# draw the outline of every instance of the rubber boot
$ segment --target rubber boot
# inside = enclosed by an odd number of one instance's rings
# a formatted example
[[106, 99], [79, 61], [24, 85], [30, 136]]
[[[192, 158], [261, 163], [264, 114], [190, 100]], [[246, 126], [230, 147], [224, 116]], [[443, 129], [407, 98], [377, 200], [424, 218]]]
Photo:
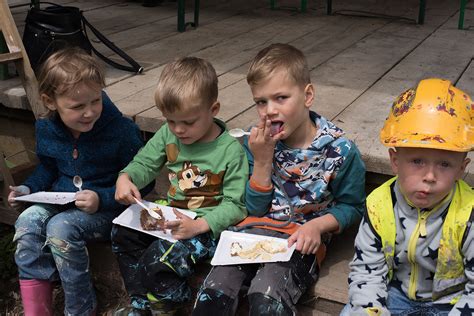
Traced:
[[25, 316], [53, 316], [52, 305], [52, 285], [49, 281], [34, 279], [28, 280], [20, 280], [20, 288], [23, 307]]
[[295, 315], [291, 308], [281, 301], [277, 301], [277, 300], [269, 296], [262, 293], [252, 293], [248, 295], [249, 305], [249, 316], [290, 316]]

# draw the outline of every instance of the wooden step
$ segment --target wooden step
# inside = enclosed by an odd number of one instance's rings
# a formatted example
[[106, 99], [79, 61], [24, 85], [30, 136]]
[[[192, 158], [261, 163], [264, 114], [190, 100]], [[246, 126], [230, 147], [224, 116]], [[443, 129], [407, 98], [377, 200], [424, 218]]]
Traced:
[[10, 62], [22, 59], [22, 53], [20, 52], [13, 52], [11, 53], [6, 53], [0, 54], [0, 63], [3, 63]]

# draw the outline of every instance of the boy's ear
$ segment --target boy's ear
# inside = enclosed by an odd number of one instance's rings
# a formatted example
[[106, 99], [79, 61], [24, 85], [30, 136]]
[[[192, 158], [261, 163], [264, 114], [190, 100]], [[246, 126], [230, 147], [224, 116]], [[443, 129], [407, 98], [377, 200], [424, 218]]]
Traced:
[[461, 168], [458, 178], [458, 180], [463, 178], [465, 171], [467, 167], [471, 161], [471, 159], [466, 157], [463, 162], [461, 166]]
[[54, 100], [50, 97], [47, 95], [43, 93], [40, 97], [41, 97], [41, 101], [42, 101], [44, 106], [49, 109], [49, 110], [54, 111], [56, 110], [56, 106]]
[[310, 84], [307, 84], [304, 90], [305, 96], [305, 105], [308, 109], [309, 108], [312, 106], [314, 100], [315, 94], [315, 89], [312, 83], [308, 83]]
[[220, 109], [220, 103], [219, 101], [215, 101], [211, 106], [211, 112], [214, 117], [219, 113]]
[[393, 173], [396, 175], [398, 174], [398, 158], [397, 154], [398, 154], [395, 149], [391, 148], [390, 147], [389, 152], [390, 162]]

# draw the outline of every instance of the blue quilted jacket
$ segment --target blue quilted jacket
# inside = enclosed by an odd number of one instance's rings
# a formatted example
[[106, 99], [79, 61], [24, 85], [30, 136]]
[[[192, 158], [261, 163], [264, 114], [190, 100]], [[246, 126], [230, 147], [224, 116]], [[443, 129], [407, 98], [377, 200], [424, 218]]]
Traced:
[[[123, 206], [114, 200], [115, 184], [119, 171], [125, 167], [144, 144], [138, 128], [130, 119], [124, 117], [105, 93], [103, 91], [103, 112], [91, 131], [80, 134], [79, 139], [74, 139], [70, 132], [57, 115], [50, 118], [36, 120], [36, 152], [40, 162], [31, 176], [25, 181], [24, 185], [28, 186], [32, 192], [43, 191], [76, 192], [72, 179], [76, 174], [83, 178], [83, 189], [88, 189], [98, 193], [100, 200], [99, 210], [122, 210]], [[149, 185], [142, 193], [146, 194], [152, 189]], [[73, 152], [76, 148], [78, 154], [75, 160], [73, 156]]]

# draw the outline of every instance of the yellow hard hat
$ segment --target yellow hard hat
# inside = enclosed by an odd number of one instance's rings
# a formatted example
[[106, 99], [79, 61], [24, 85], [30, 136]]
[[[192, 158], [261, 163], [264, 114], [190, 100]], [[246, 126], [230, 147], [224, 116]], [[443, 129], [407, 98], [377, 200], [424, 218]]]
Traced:
[[410, 147], [439, 149], [460, 152], [467, 152], [474, 149], [474, 104], [469, 96], [446, 80], [433, 78], [420, 81], [416, 89], [410, 89], [401, 94], [393, 104], [390, 112], [380, 133], [380, 140], [386, 147]]

